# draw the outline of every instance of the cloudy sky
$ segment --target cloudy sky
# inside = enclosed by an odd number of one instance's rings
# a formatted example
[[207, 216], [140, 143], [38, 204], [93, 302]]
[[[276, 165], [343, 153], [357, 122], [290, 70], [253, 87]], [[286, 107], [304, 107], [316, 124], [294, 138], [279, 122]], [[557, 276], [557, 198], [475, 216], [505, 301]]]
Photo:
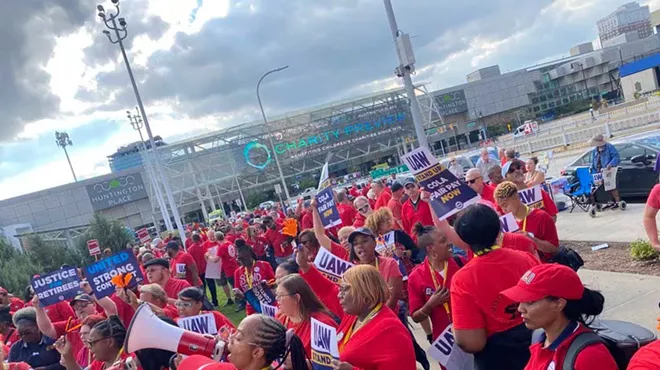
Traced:
[[[253, 88], [262, 72], [288, 63], [290, 69], [270, 77], [262, 86], [262, 96], [269, 116], [399, 86], [392, 72], [397, 63], [382, 0], [121, 0], [121, 8], [130, 32], [125, 42], [154, 133], [170, 142], [260, 118]], [[127, 121], [125, 110], [135, 107], [135, 100], [118, 47], [107, 42], [93, 3], [87, 0], [11, 0], [3, 2], [0, 24], [0, 200], [73, 181], [63, 153], [54, 143], [54, 131], [67, 131], [75, 144], [68, 149], [78, 178], [87, 178], [109, 172], [106, 156], [138, 137]], [[462, 83], [469, 71], [499, 63], [502, 73], [566, 55], [572, 45], [597, 39], [596, 20], [611, 12], [623, 0], [466, 0], [460, 1], [392, 0], [401, 30], [411, 34], [417, 60], [416, 82], [429, 82], [432, 90]], [[654, 10], [660, 6], [660, 0], [644, 0]], [[107, 10], [113, 8], [109, 0], [103, 4]]]

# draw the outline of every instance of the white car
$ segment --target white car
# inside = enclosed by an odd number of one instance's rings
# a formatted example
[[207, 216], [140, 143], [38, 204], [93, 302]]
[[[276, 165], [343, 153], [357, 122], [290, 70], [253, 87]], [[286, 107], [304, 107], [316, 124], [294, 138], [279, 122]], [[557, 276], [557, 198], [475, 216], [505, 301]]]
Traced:
[[270, 201], [266, 201], [260, 204], [259, 203], [259, 208], [263, 210], [266, 209], [270, 209], [274, 207], [275, 203], [276, 202]]
[[535, 134], [538, 130], [538, 123], [535, 121], [529, 120], [524, 122], [524, 124], [516, 128], [516, 129], [513, 133], [513, 137], [516, 138], [523, 137], [529, 135]]
[[308, 187], [310, 188], [306, 188], [300, 195], [301, 196], [306, 200], [311, 198], [317, 193], [317, 189], [312, 187]]

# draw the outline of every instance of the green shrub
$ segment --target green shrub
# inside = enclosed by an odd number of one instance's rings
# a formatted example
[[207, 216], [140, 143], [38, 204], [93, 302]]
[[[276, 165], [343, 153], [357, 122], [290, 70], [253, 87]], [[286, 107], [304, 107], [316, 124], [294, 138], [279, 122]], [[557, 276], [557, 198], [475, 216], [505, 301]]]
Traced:
[[630, 252], [631, 256], [634, 260], [641, 261], [648, 261], [657, 259], [659, 255], [658, 251], [653, 248], [649, 242], [641, 239], [638, 239], [630, 244]]
[[29, 254], [16, 249], [2, 238], [0, 238], [0, 286], [6, 289], [11, 293], [19, 297], [23, 297], [24, 292], [30, 281], [31, 277], [35, 274], [43, 272], [43, 268], [35, 261], [31, 257]]

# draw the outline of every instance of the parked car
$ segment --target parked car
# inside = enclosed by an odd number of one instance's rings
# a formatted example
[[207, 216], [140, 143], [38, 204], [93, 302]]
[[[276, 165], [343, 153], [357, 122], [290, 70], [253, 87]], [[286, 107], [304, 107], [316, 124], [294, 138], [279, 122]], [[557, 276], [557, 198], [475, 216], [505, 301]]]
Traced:
[[[619, 153], [621, 161], [619, 165], [619, 171], [617, 175], [617, 183], [621, 198], [640, 197], [647, 197], [651, 190], [658, 182], [658, 173], [654, 171], [655, 162], [660, 150], [660, 134], [656, 133], [650, 134], [646, 133], [617, 140], [611, 142]], [[577, 167], [591, 167], [591, 159], [592, 149], [590, 149], [560, 172], [565, 176], [573, 176]]]
[[300, 195], [301, 196], [306, 200], [311, 199], [317, 193], [317, 189], [312, 187], [308, 187], [310, 188], [306, 188]]
[[266, 201], [260, 204], [259, 203], [259, 208], [263, 210], [268, 209], [272, 209], [275, 204], [275, 202], [271, 201]]

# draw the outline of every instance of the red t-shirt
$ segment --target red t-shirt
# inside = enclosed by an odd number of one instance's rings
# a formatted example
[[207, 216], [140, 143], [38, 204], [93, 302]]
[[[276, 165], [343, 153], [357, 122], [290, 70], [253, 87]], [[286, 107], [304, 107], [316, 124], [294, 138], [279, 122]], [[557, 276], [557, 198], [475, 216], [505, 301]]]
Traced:
[[[287, 257], [293, 254], [293, 250], [291, 244], [286, 242], [286, 238], [280, 231], [271, 229], [267, 229], [266, 234], [265, 232], [264, 237], [273, 248], [275, 257]], [[282, 243], [285, 243], [283, 250]]]
[[337, 206], [340, 218], [342, 222], [343, 226], [349, 226], [353, 225], [354, 219], [358, 213], [356, 209], [352, 206], [344, 203], [339, 203]]
[[[660, 362], [657, 360], [660, 359], [660, 340], [657, 340], [643, 347], [636, 352], [629, 363], [627, 370], [656, 370], [660, 369]], [[658, 184], [653, 189], [658, 188]]]
[[[274, 271], [269, 263], [265, 261], [255, 261], [252, 271], [252, 284], [261, 282], [262, 281], [270, 281], [275, 279]], [[239, 266], [235, 271], [233, 275], [234, 279], [234, 287], [244, 293], [252, 287], [248, 282], [249, 272], [246, 276], [246, 268], [243, 266]], [[248, 316], [256, 312], [252, 306], [248, 303], [246, 303], [246, 312]]]
[[18, 298], [14, 297], [13, 297], [11, 298], [10, 299], [10, 305], [9, 303], [10, 312], [15, 312], [24, 307], [25, 305], [24, 301]]
[[135, 311], [132, 306], [127, 303], [113, 293], [109, 298], [115, 303], [118, 313], [120, 319], [127, 329], [135, 313]]
[[366, 219], [363, 215], [358, 212], [355, 216], [354, 221], [352, 225], [355, 228], [363, 227], [365, 224]]
[[[68, 320], [57, 322], [52, 323], [56, 333], [56, 338], [60, 338], [61, 336], [66, 335], [66, 340], [71, 343], [72, 353], [77, 354], [83, 348], [84, 344], [80, 336], [80, 329], [78, 326], [81, 324], [80, 320], [74, 317], [69, 323]], [[73, 330], [70, 329], [76, 327], [78, 327], [77, 329]], [[71, 331], [67, 332], [67, 327]]]
[[311, 213], [312, 212], [304, 211], [303, 209], [301, 219], [301, 228], [302, 230], [309, 229], [313, 228], [313, 217]]
[[[50, 306], [44, 307], [44, 310], [52, 323], [68, 320], [70, 317], [73, 318], [75, 317], [75, 313], [70, 305], [68, 301], [62, 301]], [[26, 306], [32, 306], [31, 302], [27, 302]]]
[[349, 190], [350, 195], [356, 198], [361, 195], [360, 190], [359, 191], [356, 187], [352, 187], [350, 191]]
[[188, 248], [188, 254], [192, 257], [194, 261], [197, 266], [199, 274], [205, 274], [206, 268], [207, 263], [204, 256], [207, 251], [202, 243], [192, 243]]
[[386, 207], [389, 201], [392, 197], [391, 193], [385, 190], [379, 195], [375, 204], [374, 210], [376, 210], [383, 207]]
[[194, 286], [194, 280], [192, 268], [194, 266], [196, 267], [195, 261], [191, 255], [185, 252], [179, 251], [170, 261], [170, 267], [171, 277], [179, 279], [185, 279], [190, 285]]
[[417, 370], [414, 350], [410, 334], [396, 315], [384, 305], [376, 315], [362, 326], [349, 337], [345, 338], [354, 326], [358, 317], [350, 315], [345, 315], [337, 331], [337, 336], [339, 347], [340, 360], [348, 363], [357, 369], [384, 370]]
[[[549, 214], [539, 209], [530, 209], [530, 212], [526, 218], [526, 226], [523, 228], [524, 221], [517, 221], [520, 230], [532, 233], [537, 238], [549, 242], [555, 246], [559, 246], [559, 240], [555, 223]], [[552, 255], [544, 253], [540, 253], [544, 260], [551, 259]]]
[[525, 235], [521, 234], [512, 233], [505, 232], [503, 235], [502, 244], [502, 248], [506, 248], [530, 253], [535, 256], [534, 252], [537, 252], [537, 247], [535, 242], [531, 239]]
[[229, 242], [233, 244], [235, 241], [235, 240], [240, 236], [233, 233], [227, 233], [225, 236], [225, 240], [223, 241]]
[[338, 286], [328, 279], [316, 269], [315, 265], [311, 265], [309, 270], [305, 273], [300, 270], [300, 274], [305, 280], [326, 307], [340, 319], [342, 319], [344, 315], [343, 307], [341, 305], [338, 298], [339, 290]]
[[[548, 347], [543, 348], [545, 337], [543, 337], [543, 341], [534, 343], [530, 346], [530, 359], [524, 370], [535, 370], [562, 369], [563, 363], [570, 345], [578, 334], [590, 331], [591, 330], [578, 323], [573, 323], [552, 343]], [[618, 370], [618, 366], [604, 343], [598, 343], [586, 347], [578, 353], [575, 362], [574, 370], [589, 370], [593, 369], [604, 370]], [[656, 358], [654, 363], [658, 363], [658, 358]]]
[[[388, 201], [387, 207], [391, 210], [395, 220], [401, 220], [402, 216], [402, 205], [400, 199], [396, 199], [392, 198]], [[398, 229], [399, 228], [398, 223], [395, 223], [395, 227]]]
[[165, 315], [173, 319], [174, 319], [178, 318], [179, 314], [178, 313], [178, 309], [174, 306], [168, 303], [165, 307], [162, 307], [163, 310]]
[[[311, 357], [311, 319], [302, 321], [299, 323], [294, 323], [287, 317], [279, 313], [276, 318], [288, 329], [293, 329], [294, 333], [300, 338], [304, 346], [307, 356]], [[310, 315], [312, 318], [336, 329], [338, 327], [338, 323], [330, 316], [322, 312], [315, 312]]]
[[186, 238], [184, 245], [187, 251], [190, 248], [194, 243], [192, 239], [193, 238]]
[[264, 257], [266, 253], [265, 249], [265, 245], [268, 243], [266, 239], [262, 237], [257, 237], [256, 240], [252, 240], [248, 238], [245, 239], [247, 245], [251, 246], [253, 251], [257, 257]]
[[220, 244], [219, 243], [217, 240], [212, 242], [213, 241], [208, 240], [202, 243], [202, 247], [205, 253], [210, 249]]
[[397, 261], [392, 258], [379, 256], [377, 259], [377, 266], [379, 271], [381, 275], [384, 279], [387, 284], [390, 278], [395, 277], [402, 277], [401, 269], [400, 271]]
[[646, 205], [656, 209], [660, 209], [660, 184], [658, 184], [653, 187], [648, 197]]
[[[89, 365], [88, 369], [91, 370], [105, 370], [105, 362], [103, 361], [95, 360]], [[123, 352], [122, 352], [120, 356], [120, 360], [124, 360], [130, 357], [134, 357], [134, 355], [132, 354], [127, 354]]]
[[344, 260], [349, 261], [350, 261], [350, 258], [349, 253], [342, 245], [337, 243], [333, 241], [331, 241], [330, 248], [330, 252], [334, 255]]
[[176, 299], [178, 298], [178, 293], [184, 289], [192, 286], [188, 281], [180, 279], [173, 278], [169, 278], [167, 282], [163, 288], [165, 290], [166, 294], [169, 298]]
[[517, 310], [518, 304], [502, 296], [501, 292], [516, 285], [525, 272], [539, 263], [536, 259], [529, 254], [507, 249], [501, 248], [490, 252], [483, 256], [474, 258], [454, 275], [451, 286], [450, 293], [452, 305], [452, 317], [454, 328], [465, 330], [485, 329], [488, 336], [510, 329], [522, 323], [522, 318]]
[[494, 198], [494, 195], [495, 187], [484, 183], [483, 185], [483, 189], [481, 194], [481, 198], [491, 202], [491, 203], [496, 204], [496, 202]]
[[402, 206], [402, 222], [404, 231], [410, 235], [414, 235], [413, 230], [414, 226], [417, 222], [421, 222], [425, 226], [433, 226], [432, 211], [429, 204], [423, 200], [419, 199], [417, 203], [413, 204], [412, 200], [408, 199]]
[[12, 328], [10, 333], [7, 338], [0, 334], [0, 342], [4, 344], [9, 347], [13, 344], [20, 340], [21, 338], [19, 337], [17, 329], [13, 328]]
[[[447, 272], [448, 278], [445, 280], [441, 274], [431, 268], [427, 259], [413, 270], [408, 277], [407, 286], [410, 310], [411, 314], [420, 309], [424, 306], [434, 292], [439, 289], [451, 287], [451, 282], [455, 274], [460, 268], [452, 257], [447, 262]], [[436, 339], [445, 329], [450, 323], [450, 313], [446, 312], [443, 304], [434, 308], [430, 316], [433, 333], [433, 338]], [[435, 276], [438, 286], [437, 288], [431, 274]]]
[[233, 277], [235, 272], [238, 267], [238, 263], [236, 259], [236, 250], [233, 244], [229, 242], [223, 242], [218, 248], [218, 256], [220, 257], [222, 269], [226, 277]]

